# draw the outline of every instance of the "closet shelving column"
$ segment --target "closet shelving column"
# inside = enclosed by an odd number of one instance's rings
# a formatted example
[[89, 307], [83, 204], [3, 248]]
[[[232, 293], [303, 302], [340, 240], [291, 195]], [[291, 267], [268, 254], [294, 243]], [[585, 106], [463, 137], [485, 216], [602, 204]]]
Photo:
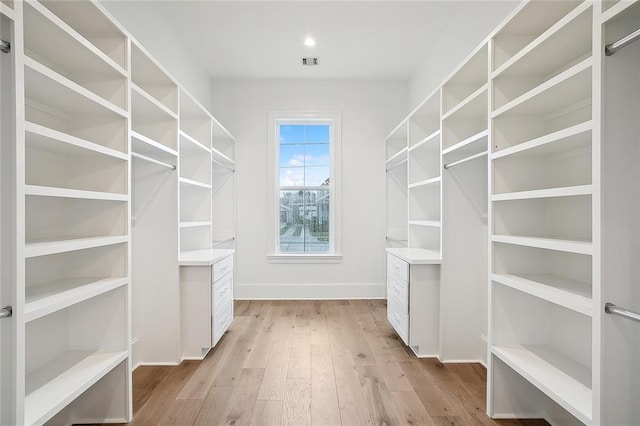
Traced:
[[407, 189], [407, 174], [408, 144], [407, 136], [408, 132], [407, 125], [407, 120], [403, 120], [389, 135], [385, 141], [386, 158], [385, 160], [386, 182], [386, 247], [408, 247], [408, 234]]
[[74, 423], [129, 420], [131, 416], [129, 309], [129, 176], [127, 39], [123, 32], [106, 17], [100, 7], [90, 2], [28, 2], [14, 3], [22, 10], [24, 21], [24, 84], [25, 106], [24, 139], [18, 138], [19, 163], [18, 190], [24, 211], [24, 223], [19, 215], [18, 227], [24, 230], [24, 245], [18, 247], [18, 268], [24, 267], [24, 275], [18, 279], [18, 291], [24, 293], [24, 303], [16, 306], [16, 317], [20, 320], [19, 333], [24, 333], [25, 346], [18, 346], [17, 424], [41, 424], [50, 420], [61, 423]]
[[[180, 298], [178, 256], [178, 211], [179, 207], [178, 186], [178, 85], [150, 55], [137, 42], [131, 41], [131, 104], [132, 200], [132, 302], [132, 322], [133, 338], [132, 353], [134, 368], [140, 364], [178, 364], [180, 360]], [[166, 313], [158, 316], [157, 311]]]
[[640, 74], [640, 39], [636, 39], [606, 57], [604, 47], [640, 31], [640, 2], [620, 1], [610, 5], [599, 17], [602, 33], [595, 36], [603, 42], [597, 58], [602, 68], [602, 141], [601, 145], [602, 183], [602, 281], [600, 302], [597, 306], [602, 316], [600, 327], [601, 338], [600, 359], [602, 382], [600, 389], [601, 406], [600, 425], [623, 425], [637, 423], [640, 416], [640, 405], [637, 400], [640, 393], [640, 324], [629, 319], [602, 313], [603, 305], [608, 302], [628, 310], [640, 312], [638, 241], [637, 213], [640, 207], [640, 193], [638, 185], [640, 178], [638, 163], [640, 159], [638, 139], [640, 132]]
[[592, 121], [593, 47], [593, 2], [535, 2], [522, 5], [492, 39], [490, 163], [490, 288], [488, 412], [493, 417], [544, 417], [552, 423], [598, 423], [599, 399], [593, 390], [599, 387], [599, 367], [594, 368], [594, 361], [598, 359], [599, 340], [592, 322], [598, 319], [599, 265], [599, 206], [594, 200], [599, 188], [597, 174], [592, 177], [592, 170], [599, 170], [599, 159], [591, 147], [597, 142]]
[[[388, 243], [387, 254], [387, 318], [404, 342], [420, 357], [437, 356], [438, 348], [437, 336], [438, 322], [438, 295], [441, 227], [440, 172], [439, 89], [421, 103], [387, 138], [387, 239]], [[406, 247], [398, 247], [398, 242]]]
[[214, 118], [213, 123], [212, 170], [212, 249], [231, 249], [235, 248], [236, 226], [235, 218], [236, 210], [236, 192], [235, 169], [235, 139], [227, 129]]
[[442, 252], [443, 259], [440, 296], [440, 305], [447, 307], [440, 313], [440, 360], [448, 362], [471, 362], [486, 361], [486, 316], [487, 284], [487, 181], [488, 127], [488, 44], [482, 44], [451, 74], [442, 87], [442, 209], [444, 218]]

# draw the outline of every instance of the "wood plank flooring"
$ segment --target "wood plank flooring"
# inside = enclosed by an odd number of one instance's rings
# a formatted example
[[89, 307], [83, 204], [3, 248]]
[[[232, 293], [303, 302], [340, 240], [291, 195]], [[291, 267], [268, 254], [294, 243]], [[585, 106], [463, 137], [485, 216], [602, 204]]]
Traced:
[[484, 414], [486, 371], [480, 364], [442, 364], [434, 359], [418, 359], [402, 343], [386, 320], [386, 302], [382, 300], [353, 300], [349, 301], [236, 301], [236, 317], [226, 335], [202, 362], [187, 361], [176, 367], [139, 367], [134, 373], [134, 425], [329, 425], [545, 425], [545, 421], [493, 421]]

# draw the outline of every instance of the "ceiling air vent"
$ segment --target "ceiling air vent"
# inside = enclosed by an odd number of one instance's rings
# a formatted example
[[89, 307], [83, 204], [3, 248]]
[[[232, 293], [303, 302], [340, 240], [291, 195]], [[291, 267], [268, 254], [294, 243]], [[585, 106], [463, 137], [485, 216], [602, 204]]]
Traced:
[[303, 57], [302, 60], [302, 65], [305, 66], [314, 66], [318, 65], [319, 61], [319, 58], [317, 57]]

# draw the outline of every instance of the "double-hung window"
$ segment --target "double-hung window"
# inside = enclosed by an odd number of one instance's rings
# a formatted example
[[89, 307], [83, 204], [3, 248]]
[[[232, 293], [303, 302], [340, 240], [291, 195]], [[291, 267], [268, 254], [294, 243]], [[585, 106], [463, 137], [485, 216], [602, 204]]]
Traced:
[[310, 113], [298, 114], [270, 114], [270, 170], [273, 193], [271, 207], [273, 211], [273, 235], [271, 253], [275, 257], [297, 259], [318, 259], [334, 257], [339, 254], [338, 234], [339, 174], [340, 116], [335, 113], [328, 114]]

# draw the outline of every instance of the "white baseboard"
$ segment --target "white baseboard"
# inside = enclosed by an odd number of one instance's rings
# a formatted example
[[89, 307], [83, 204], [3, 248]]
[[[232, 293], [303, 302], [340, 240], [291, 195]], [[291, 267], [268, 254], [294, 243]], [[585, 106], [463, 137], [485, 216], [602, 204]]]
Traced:
[[386, 283], [283, 283], [279, 284], [275, 283], [253, 283], [249, 284], [235, 284], [235, 298], [238, 300], [320, 300], [325, 299], [329, 300], [344, 299], [382, 299], [386, 298]]

